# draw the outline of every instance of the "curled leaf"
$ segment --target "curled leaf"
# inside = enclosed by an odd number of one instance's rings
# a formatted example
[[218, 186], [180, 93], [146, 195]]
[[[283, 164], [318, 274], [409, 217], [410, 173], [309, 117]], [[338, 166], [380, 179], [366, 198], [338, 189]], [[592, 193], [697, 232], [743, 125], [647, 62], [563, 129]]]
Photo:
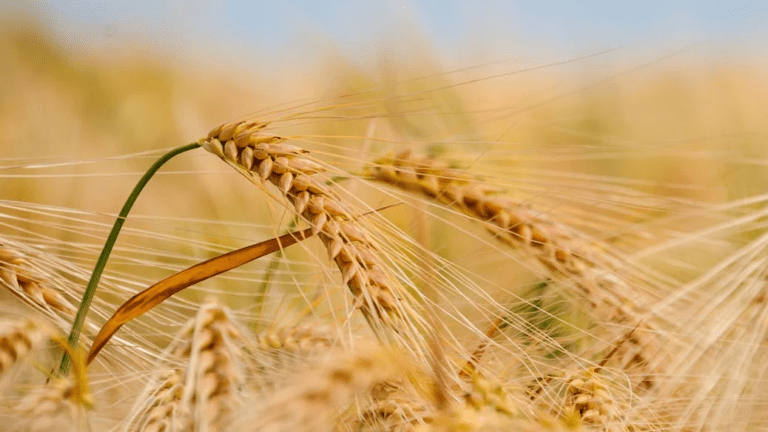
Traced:
[[195, 265], [165, 279], [137, 294], [120, 306], [109, 320], [104, 324], [95, 338], [87, 357], [87, 364], [90, 364], [99, 352], [122, 325], [150, 310], [181, 290], [214, 276], [220, 274], [278, 250], [296, 243], [312, 236], [312, 227], [304, 230], [292, 232], [279, 237], [227, 253]]

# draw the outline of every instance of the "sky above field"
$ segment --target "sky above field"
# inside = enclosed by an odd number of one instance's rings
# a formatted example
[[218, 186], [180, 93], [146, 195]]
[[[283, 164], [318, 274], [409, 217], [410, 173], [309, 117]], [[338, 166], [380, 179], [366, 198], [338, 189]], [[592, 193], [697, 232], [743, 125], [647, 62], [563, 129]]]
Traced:
[[671, 46], [702, 42], [750, 51], [759, 49], [768, 38], [768, 1], [555, 1], [491, 1], [400, 0], [390, 1], [356, 0], [330, 2], [303, 0], [271, 1], [161, 1], [24, 0], [6, 3], [0, 2], [1, 15], [25, 14], [37, 17], [54, 29], [54, 35], [66, 44], [96, 49], [133, 45], [149, 46], [174, 56], [209, 57], [217, 52], [229, 58], [237, 52], [245, 62], [303, 54], [324, 44], [334, 45], [350, 52], [371, 50], [377, 44], [397, 45], [415, 40], [425, 41], [446, 57], [496, 56], [521, 52], [546, 52], [558, 57], [632, 44], [666, 43]]

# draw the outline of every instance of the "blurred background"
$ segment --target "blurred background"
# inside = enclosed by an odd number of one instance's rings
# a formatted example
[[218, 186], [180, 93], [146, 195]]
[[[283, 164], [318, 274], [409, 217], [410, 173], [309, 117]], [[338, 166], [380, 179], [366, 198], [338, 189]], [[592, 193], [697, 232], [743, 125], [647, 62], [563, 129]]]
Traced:
[[[768, 42], [768, 2], [664, 1], [632, 2], [375, 1], [291, 2], [216, 1], [4, 1], [0, 7], [0, 228], [20, 238], [35, 236], [53, 250], [89, 267], [125, 197], [150, 163], [168, 150], [196, 140], [220, 123], [252, 113], [275, 119], [285, 110], [354, 102], [354, 109], [335, 109], [280, 131], [316, 137], [303, 142], [321, 158], [334, 158], [339, 168], [354, 171], [378, 154], [410, 148], [455, 159], [460, 166], [485, 176], [518, 197], [542, 204], [552, 213], [571, 204], [595, 208], [632, 223], [647, 223], [655, 211], [669, 211], [669, 202], [720, 202], [765, 193], [768, 104], [766, 49]], [[141, 274], [149, 283], [164, 274], [157, 262], [175, 269], [234, 247], [250, 244], [287, 227], [291, 220], [276, 206], [264, 206], [264, 199], [241, 199], [255, 194], [253, 187], [213, 157], [201, 151], [183, 155], [163, 169], [138, 202], [119, 251], [126, 274], [143, 262]], [[469, 249], [448, 250], [439, 227], [433, 239], [441, 253], [466, 265], [472, 261]], [[616, 237], [626, 231], [602, 224], [600, 238]], [[615, 186], [630, 187], [646, 196], [607, 192]], [[404, 214], [398, 223], [408, 228], [409, 218]]]

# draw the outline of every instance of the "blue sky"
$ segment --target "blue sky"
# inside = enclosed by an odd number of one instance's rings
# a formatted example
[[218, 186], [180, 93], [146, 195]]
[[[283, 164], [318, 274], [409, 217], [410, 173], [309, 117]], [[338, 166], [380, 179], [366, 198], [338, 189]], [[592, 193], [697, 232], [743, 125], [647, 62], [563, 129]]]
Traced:
[[768, 44], [768, 1], [553, 1], [442, 1], [438, 0], [352, 1], [167, 1], [23, 0], [4, 3], [0, 0], [0, 9], [7, 14], [22, 11], [39, 17], [50, 25], [64, 43], [99, 48], [134, 44], [153, 46], [169, 55], [205, 57], [218, 54], [230, 59], [237, 55], [245, 62], [271, 57], [302, 55], [318, 44], [330, 43], [350, 52], [370, 50], [376, 44], [400, 41], [417, 32], [444, 56], [461, 58], [481, 52], [487, 56], [518, 52], [548, 52], [559, 58], [626, 44], [669, 43], [673, 46], [703, 41], [749, 50]]

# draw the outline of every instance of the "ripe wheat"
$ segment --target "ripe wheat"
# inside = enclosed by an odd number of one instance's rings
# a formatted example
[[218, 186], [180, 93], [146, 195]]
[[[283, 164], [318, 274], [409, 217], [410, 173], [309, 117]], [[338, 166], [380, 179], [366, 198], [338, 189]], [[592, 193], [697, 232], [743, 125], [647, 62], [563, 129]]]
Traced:
[[651, 387], [654, 370], [649, 368], [652, 358], [662, 352], [654, 336], [657, 330], [633, 294], [633, 289], [625, 283], [618, 270], [599, 258], [606, 248], [588, 241], [574, 229], [554, 220], [524, 204], [496, 194], [494, 188], [481, 180], [451, 168], [445, 163], [435, 159], [414, 157], [408, 151], [395, 156], [378, 159], [369, 166], [368, 170], [375, 180], [425, 195], [483, 222], [485, 226], [497, 239], [539, 262], [555, 278], [578, 288], [591, 311], [601, 320], [627, 328], [637, 327], [615, 356], [623, 366], [644, 371], [639, 384]]

